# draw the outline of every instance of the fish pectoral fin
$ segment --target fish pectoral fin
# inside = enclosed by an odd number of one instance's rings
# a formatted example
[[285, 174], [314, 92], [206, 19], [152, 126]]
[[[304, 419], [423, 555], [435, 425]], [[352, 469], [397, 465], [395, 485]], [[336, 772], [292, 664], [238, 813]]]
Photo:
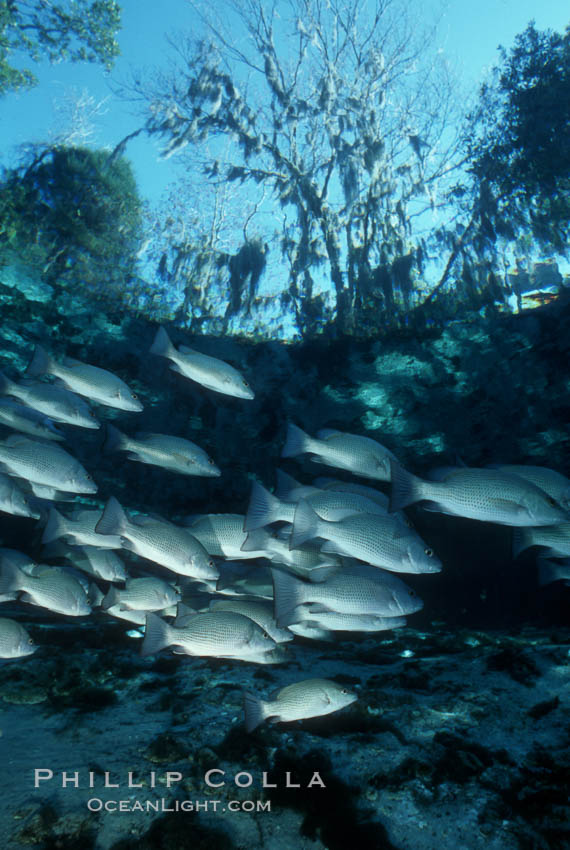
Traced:
[[190, 457], [180, 454], [176, 452], [172, 452], [172, 459], [183, 465], [191, 464], [195, 466], [195, 461]]

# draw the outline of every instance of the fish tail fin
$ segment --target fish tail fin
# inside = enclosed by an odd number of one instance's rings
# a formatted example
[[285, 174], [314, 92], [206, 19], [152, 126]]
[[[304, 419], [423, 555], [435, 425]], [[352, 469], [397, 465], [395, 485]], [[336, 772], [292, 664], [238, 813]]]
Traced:
[[191, 620], [197, 615], [198, 611], [183, 603], [177, 603], [176, 616], [173, 625], [177, 628], [182, 628], [188, 625]]
[[420, 481], [417, 477], [407, 471], [398, 463], [390, 459], [390, 468], [392, 487], [390, 496], [389, 509], [390, 512], [395, 512], [421, 499], [421, 493], [419, 492], [418, 485]]
[[127, 517], [123, 509], [118, 501], [115, 497], [110, 497], [100, 518], [95, 527], [96, 533], [107, 535], [120, 535], [128, 524]]
[[288, 426], [285, 443], [281, 453], [282, 458], [293, 457], [309, 451], [309, 447], [311, 440], [310, 436], [297, 426], [289, 422]]
[[271, 568], [274, 591], [274, 614], [277, 624], [281, 627], [287, 614], [299, 605], [303, 604], [303, 592], [304, 584], [302, 580], [297, 578], [288, 572], [280, 569]]
[[555, 564], [545, 559], [540, 558], [538, 564], [538, 585], [541, 587], [567, 578], [567, 576], [560, 564]]
[[145, 656], [157, 653], [171, 644], [170, 629], [169, 625], [157, 615], [149, 612], [146, 617], [145, 633], [143, 642], [141, 648], [141, 656]]
[[160, 326], [155, 336], [154, 340], [150, 349], [150, 353], [165, 357], [170, 357], [175, 351], [174, 347], [165, 329], [161, 326]]
[[251, 531], [268, 525], [280, 519], [280, 513], [281, 503], [279, 499], [272, 494], [258, 482], [254, 481], [252, 488], [248, 510], [244, 522], [244, 531]]
[[105, 454], [127, 448], [126, 444], [127, 440], [126, 436], [118, 428], [107, 422], [105, 440], [103, 447], [103, 451]]
[[250, 733], [262, 723], [265, 718], [265, 704], [263, 700], [251, 692], [243, 691], [244, 720], [246, 732]]
[[290, 493], [294, 490], [299, 489], [302, 485], [291, 476], [281, 470], [277, 469], [276, 472], [276, 493], [280, 499], [287, 500]]
[[521, 552], [533, 545], [532, 534], [529, 529], [522, 527], [516, 527], [513, 529], [512, 544], [512, 556], [515, 560]]
[[0, 569], [0, 594], [9, 594], [17, 592], [24, 589], [22, 585], [22, 579], [26, 577], [19, 567], [9, 561], [5, 561]]
[[41, 541], [44, 545], [56, 540], [63, 536], [66, 532], [65, 518], [53, 507], [49, 511], [47, 522], [44, 529]]
[[89, 587], [88, 593], [87, 595], [88, 601], [91, 607], [94, 608], [100, 607], [104, 599], [104, 594], [94, 582], [90, 582]]
[[106, 611], [119, 603], [120, 599], [116, 587], [111, 586], [106, 594], [100, 602], [100, 606], [103, 611]]
[[289, 549], [299, 548], [304, 542], [318, 536], [319, 517], [310, 505], [306, 501], [301, 499], [296, 507], [289, 543]]
[[49, 373], [52, 366], [53, 362], [48, 353], [39, 343], [35, 348], [31, 360], [27, 367], [25, 374], [30, 377], [37, 377]]
[[281, 616], [278, 627], [287, 629], [291, 626], [299, 624], [305, 624], [305, 616], [309, 616], [308, 611], [304, 606], [297, 606]]
[[11, 389], [14, 387], [14, 383], [6, 377], [4, 373], [0, 370], [0, 394], [9, 394]]
[[269, 534], [265, 529], [259, 528], [252, 531], [248, 531], [247, 535], [240, 548], [244, 552], [258, 551], [265, 550]]

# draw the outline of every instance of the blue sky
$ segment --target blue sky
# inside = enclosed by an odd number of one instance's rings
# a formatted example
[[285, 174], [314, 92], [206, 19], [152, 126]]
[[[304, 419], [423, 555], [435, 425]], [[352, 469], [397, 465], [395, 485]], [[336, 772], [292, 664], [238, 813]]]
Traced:
[[[99, 66], [62, 63], [54, 66], [44, 65], [33, 68], [40, 80], [39, 86], [27, 92], [7, 95], [0, 103], [1, 135], [0, 162], [5, 165], [15, 161], [19, 144], [44, 141], [55, 134], [67, 119], [60, 105], [75, 92], [85, 91], [97, 101], [105, 100], [102, 114], [97, 120], [97, 131], [92, 140], [94, 144], [114, 145], [141, 123], [134, 104], [124, 103], [113, 94], [112, 83], [124, 80], [136, 69], [164, 67], [173, 53], [165, 36], [195, 27], [197, 22], [187, 0], [123, 0], [123, 27], [118, 36], [122, 54], [109, 76]], [[445, 5], [439, 33], [442, 48], [459, 69], [465, 85], [474, 87], [486, 71], [497, 60], [497, 45], [511, 46], [515, 36], [534, 18], [539, 29], [550, 28], [562, 32], [569, 20], [567, 0], [550, 0], [540, 3], [535, 0], [451, 0]], [[133, 162], [142, 194], [153, 200], [158, 199], [176, 172], [175, 158], [165, 161], [158, 160], [156, 145], [138, 138], [129, 145], [127, 153]], [[441, 8], [440, 0], [428, 0], [418, 5], [428, 14]], [[209, 0], [214, 7], [216, 0]]]

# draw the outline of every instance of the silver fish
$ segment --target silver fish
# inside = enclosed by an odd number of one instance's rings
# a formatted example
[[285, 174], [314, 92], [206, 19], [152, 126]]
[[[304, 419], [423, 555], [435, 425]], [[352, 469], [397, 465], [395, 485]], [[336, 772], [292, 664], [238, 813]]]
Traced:
[[305, 500], [301, 500], [296, 509], [290, 544], [293, 548], [315, 537], [323, 537], [327, 542], [320, 550], [324, 552], [335, 552], [345, 556], [357, 558], [368, 564], [397, 572], [420, 573], [431, 573], [441, 571], [441, 563], [432, 550], [412, 529], [405, 528], [399, 520], [389, 515], [354, 514], [338, 522], [330, 522], [320, 518]]
[[[138, 626], [145, 626], [147, 614], [152, 612], [124, 609], [118, 604], [111, 607], [104, 612], [105, 614]], [[159, 611], [162, 616], [176, 616], [176, 605], [173, 605]], [[144, 637], [144, 633], [140, 632], [139, 637]]]
[[254, 658], [276, 649], [276, 643], [257, 623], [242, 614], [232, 611], [219, 611], [194, 614], [192, 618], [186, 616], [182, 627], [171, 626], [158, 617], [151, 614], [147, 615], [145, 634], [141, 654], [146, 655], [155, 653], [166, 647], [175, 646], [181, 654], [227, 658]]
[[233, 559], [253, 559], [266, 557], [265, 550], [244, 551], [241, 546], [246, 542], [247, 534], [243, 529], [245, 516], [237, 514], [208, 514], [200, 516], [188, 518], [185, 523], [190, 533], [197, 538], [211, 555]]
[[273, 562], [287, 565], [290, 569], [304, 577], [313, 572], [318, 572], [320, 577], [325, 575], [325, 568], [330, 568], [330, 572], [341, 567], [341, 561], [338, 556], [330, 553], [326, 554], [321, 552], [318, 547], [307, 546], [291, 549], [289, 543], [289, 535], [285, 533], [283, 537], [271, 534], [264, 528], [249, 532], [242, 547], [243, 551], [264, 551], [264, 556]]
[[190, 348], [181, 345], [177, 351], [165, 330], [161, 327], [157, 332], [150, 353], [162, 356], [172, 361], [170, 368], [175, 371], [207, 388], [222, 394], [245, 399], [254, 399], [254, 393], [248, 383], [236, 369], [221, 360], [198, 352]]
[[[312, 603], [295, 608], [288, 618], [289, 626], [300, 623], [317, 628], [321, 628], [332, 631], [360, 631], [373, 632], [396, 629], [406, 625], [406, 618], [399, 616], [389, 617], [367, 614], [347, 614], [329, 610], [325, 606], [315, 603]], [[291, 622], [294, 617], [298, 618], [296, 622]]]
[[108, 501], [104, 511], [96, 527], [97, 534], [118, 534], [122, 539], [122, 546], [138, 555], [161, 565], [178, 574], [196, 578], [217, 579], [219, 574], [212, 559], [205, 548], [194, 535], [187, 530], [165, 521], [149, 517], [137, 516], [130, 519], [116, 499], [112, 496]]
[[441, 481], [425, 481], [406, 471], [396, 463], [392, 463], [392, 488], [390, 510], [397, 510], [419, 501], [427, 501], [425, 508], [443, 513], [512, 526], [529, 526], [552, 525], [568, 520], [569, 515], [554, 499], [528, 480], [499, 470], [486, 468], [454, 468], [443, 472]]
[[49, 568], [44, 565], [34, 567], [34, 575], [29, 575], [12, 563], [4, 563], [0, 571], [0, 593], [22, 592], [21, 600], [37, 606], [45, 608], [53, 612], [73, 616], [80, 616], [89, 614], [91, 610], [86, 593], [82, 585], [73, 575], [59, 568]]
[[124, 590], [112, 586], [101, 603], [102, 610], [106, 611], [116, 606], [123, 610], [151, 612], [166, 609], [180, 600], [180, 594], [172, 585], [158, 578], [152, 577], [133, 578], [127, 579]]
[[50, 508], [47, 521], [42, 537], [42, 543], [46, 545], [65, 536], [69, 543], [76, 545], [86, 545], [103, 549], [122, 549], [121, 535], [104, 535], [95, 531], [96, 527], [102, 516], [102, 511], [94, 509], [80, 509], [73, 511], [71, 517], [65, 517], [55, 508]]
[[[346, 482], [325, 477], [319, 477], [314, 482], [315, 486], [326, 491], [332, 490], [344, 493], [351, 493], [359, 495], [371, 501], [375, 502], [378, 508], [378, 512], [389, 513], [389, 505], [390, 501], [387, 495], [369, 486], [351, 482]], [[413, 525], [409, 519], [403, 511], [395, 511], [391, 514], [400, 519], [405, 526], [413, 529]]]
[[390, 481], [390, 460], [396, 460], [394, 454], [375, 440], [367, 437], [345, 433], [330, 429], [319, 430], [315, 439], [293, 424], [289, 424], [285, 444], [281, 453], [282, 457], [292, 457], [307, 453], [312, 455], [311, 460], [330, 466], [346, 470], [365, 477], [385, 481]]
[[549, 495], [566, 510], [570, 510], [570, 479], [556, 471], [542, 466], [524, 465], [495, 464], [491, 467], [505, 472], [517, 475], [531, 482]]
[[40, 512], [35, 509], [30, 498], [26, 492], [20, 488], [14, 479], [4, 474], [0, 473], [0, 511], [16, 516], [28, 517], [38, 519], [40, 518]]
[[129, 459], [158, 466], [181, 474], [210, 477], [219, 477], [221, 472], [214, 462], [203, 449], [186, 439], [169, 435], [144, 432], [137, 433], [135, 438], [129, 437], [111, 425], [107, 425], [107, 438], [104, 448], [104, 452], [127, 451]]
[[570, 522], [566, 522], [551, 526], [516, 528], [513, 533], [513, 557], [517, 558], [518, 554], [526, 549], [535, 546], [544, 547], [548, 550], [543, 554], [553, 557], [563, 557], [570, 556]]
[[56, 441], [63, 441], [66, 437], [57, 427], [50, 418], [34, 409], [9, 398], [1, 398], [0, 403], [0, 424], [29, 435], [44, 439]]
[[374, 502], [387, 513], [389, 509], [389, 496], [372, 487], [358, 483], [342, 481], [336, 479], [325, 477], [318, 477], [313, 483], [316, 488], [335, 491], [358, 494]]
[[248, 617], [255, 622], [277, 643], [287, 642], [292, 640], [293, 636], [288, 629], [279, 628], [273, 617], [273, 608], [271, 604], [267, 602], [235, 599], [229, 600], [212, 600], [209, 606], [209, 610], [214, 611], [234, 611]]
[[70, 562], [76, 568], [96, 578], [111, 582], [124, 582], [127, 578], [127, 573], [124, 564], [115, 552], [109, 549], [101, 549], [90, 545], [72, 546], [59, 541], [47, 545], [43, 552], [44, 556], [64, 558]]
[[360, 565], [356, 568], [348, 566], [321, 582], [307, 582], [292, 575], [284, 569], [272, 568], [272, 574], [274, 586], [275, 618], [279, 626], [288, 626], [290, 613], [300, 605], [308, 603], [317, 603], [332, 611], [355, 615], [370, 614], [383, 617], [404, 616], [420, 610], [424, 606], [416, 593], [391, 573], [364, 565]]
[[[375, 502], [358, 494], [331, 491], [327, 492], [318, 490], [313, 493], [309, 493], [303, 498], [322, 519], [335, 522], [357, 513], [386, 514]], [[244, 530], [251, 531], [279, 521], [293, 523], [297, 505], [296, 501], [283, 501], [271, 493], [255, 480], [252, 486], [249, 505], [244, 524]]]
[[143, 405], [122, 379], [107, 370], [78, 361], [71, 358], [65, 358], [62, 364], [50, 356], [42, 346], [37, 345], [26, 373], [33, 376], [51, 374], [55, 376], [70, 390], [103, 405], [126, 411], [139, 412], [143, 410]]
[[33, 654], [38, 648], [25, 628], [15, 621], [4, 617], [0, 617], [0, 658], [9, 659], [24, 657]]
[[335, 636], [334, 632], [319, 627], [311, 623], [302, 622], [289, 625], [288, 628], [294, 635], [298, 635], [306, 638], [310, 640], [331, 641], [335, 641]]
[[75, 495], [68, 492], [58, 490], [53, 487], [44, 485], [31, 481], [26, 481], [22, 480], [22, 486], [35, 496], [38, 499], [46, 501], [74, 501]]
[[349, 691], [345, 686], [326, 679], [316, 678], [296, 682], [281, 689], [274, 693], [269, 700], [264, 700], [249, 692], [244, 692], [244, 710], [246, 731], [251, 732], [267, 719], [273, 722], [288, 722], [326, 715], [337, 711], [349, 705], [357, 700], [357, 696]]
[[216, 592], [224, 596], [239, 597], [250, 596], [260, 599], [273, 600], [273, 585], [269, 568], [241, 561], [234, 563], [226, 561], [219, 564], [220, 574], [216, 587]]
[[18, 399], [31, 408], [57, 422], [73, 425], [90, 429], [97, 429], [101, 427], [94, 414], [84, 400], [74, 393], [64, 388], [50, 384], [36, 382], [32, 383], [16, 384], [8, 379], [0, 372], [0, 392]]
[[91, 477], [76, 459], [58, 446], [51, 444], [34, 441], [20, 435], [13, 435], [0, 443], [0, 462], [9, 473], [33, 482], [63, 491], [78, 493], [96, 493], [97, 486]]

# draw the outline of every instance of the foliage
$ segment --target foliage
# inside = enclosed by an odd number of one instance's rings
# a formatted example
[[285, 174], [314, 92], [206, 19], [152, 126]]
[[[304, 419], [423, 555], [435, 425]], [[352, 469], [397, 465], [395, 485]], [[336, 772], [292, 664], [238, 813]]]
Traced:
[[[428, 248], [413, 220], [436, 214], [439, 204], [437, 191], [448, 182], [455, 163], [458, 138], [452, 128], [457, 102], [447, 67], [435, 49], [433, 34], [420, 29], [413, 0], [337, 1], [324, 4], [314, 0], [292, 0], [287, 4], [269, 4], [263, 0], [218, 3], [220, 18], [216, 21], [209, 6], [202, 19], [212, 38], [186, 41], [178, 49], [181, 61], [175, 74], [133, 83], [133, 95], [149, 103], [146, 131], [165, 140], [164, 157], [191, 150], [186, 159], [193, 168], [201, 154], [205, 177], [214, 185], [231, 184], [242, 190], [242, 206], [254, 203], [253, 223], [259, 222], [255, 237], [276, 245], [283, 259], [277, 261], [273, 250], [267, 262], [280, 262], [281, 298], [302, 334], [309, 335], [329, 327], [332, 315], [339, 333], [368, 333], [406, 312]], [[233, 292], [227, 275], [226, 304], [232, 303]], [[273, 232], [262, 224], [271, 220]]]
[[531, 266], [531, 258], [539, 252], [566, 254], [570, 216], [570, 40], [569, 31], [563, 36], [550, 31], [538, 32], [532, 22], [516, 39], [511, 51], [500, 48], [501, 63], [493, 69], [491, 79], [481, 87], [477, 105], [468, 116], [464, 145], [465, 172], [449, 191], [449, 198], [454, 199], [455, 213], [452, 219], [433, 234], [447, 253], [447, 261], [439, 281], [424, 302], [424, 307], [432, 307], [437, 298], [449, 301], [446, 294], [451, 288], [459, 309], [479, 303], [486, 291], [490, 303], [503, 300], [511, 293], [509, 270], [513, 256], [517, 258], [517, 267]]
[[81, 290], [106, 299], [124, 298], [136, 273], [136, 253], [140, 244], [142, 231], [141, 204], [129, 162], [123, 158], [111, 158], [107, 152], [71, 147], [56, 147], [43, 150], [27, 167], [7, 171], [1, 184], [0, 201], [0, 255], [13, 254], [26, 258], [32, 248], [37, 262], [40, 258], [45, 281], [54, 285]]
[[109, 69], [120, 51], [115, 37], [120, 27], [121, 9], [116, 0], [62, 0], [58, 2], [44, 2], [40, 0], [0, 0], [0, 96], [13, 89], [35, 85], [37, 81], [32, 71], [18, 68], [11, 64], [16, 56], [23, 53], [36, 62], [44, 58], [53, 63], [61, 61], [78, 61], [99, 62]]
[[469, 139], [470, 169], [481, 192], [487, 192], [487, 226], [490, 237], [515, 239], [520, 235], [530, 235], [543, 246], [562, 252], [567, 251], [570, 217], [570, 29], [563, 35], [550, 31], [539, 32], [532, 22], [524, 32], [517, 36], [513, 48], [508, 52], [501, 48], [501, 65], [495, 69], [492, 82], [482, 87], [478, 111], [473, 117], [473, 133]]

